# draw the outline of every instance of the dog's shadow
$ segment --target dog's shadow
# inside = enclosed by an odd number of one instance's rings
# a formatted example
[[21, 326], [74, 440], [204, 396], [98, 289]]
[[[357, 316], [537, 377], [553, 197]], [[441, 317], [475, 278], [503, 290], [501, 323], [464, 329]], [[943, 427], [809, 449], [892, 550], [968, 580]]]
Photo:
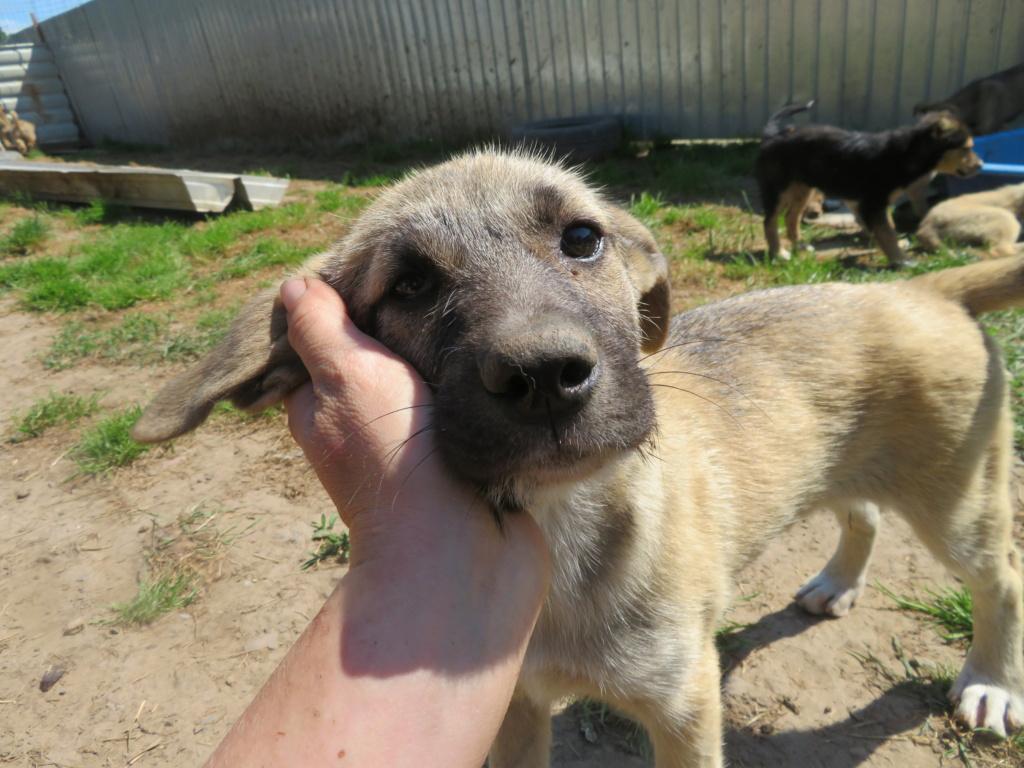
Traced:
[[[856, 768], [870, 763], [875, 752], [892, 738], [906, 738], [907, 732], [927, 729], [926, 722], [931, 715], [941, 715], [945, 710], [939, 701], [930, 702], [934, 693], [925, 681], [905, 680], [895, 684], [866, 706], [849, 712], [845, 719], [819, 728], [773, 732], [770, 726], [726, 727], [724, 737], [728, 764], [734, 768], [773, 768], [784, 765], [814, 766], [818, 768]], [[925, 740], [935, 734], [925, 734]]]
[[[725, 729], [726, 754], [733, 768], [775, 767], [781, 765], [813, 765], [822, 768], [853, 768], [867, 764], [875, 752], [888, 740], [924, 727], [930, 716], [946, 714], [947, 708], [942, 684], [926, 679], [906, 679], [895, 682], [876, 699], [860, 709], [850, 710], [846, 718], [820, 728], [778, 732], [767, 722], [755, 721], [740, 727], [727, 725]], [[819, 623], [833, 620], [806, 613], [794, 603], [762, 617], [756, 622], [720, 637], [720, 651], [725, 680], [753, 652], [780, 640], [795, 636]]]
[[[924, 679], [907, 679], [896, 682], [866, 706], [849, 712], [846, 718], [822, 727], [803, 730], [776, 731], [767, 717], [738, 726], [729, 722], [728, 711], [730, 694], [725, 694], [726, 713], [724, 735], [726, 762], [733, 768], [776, 768], [781, 765], [810, 766], [817, 768], [855, 768], [869, 764], [875, 752], [889, 740], [926, 728], [928, 719], [948, 712], [941, 684]], [[610, 763], [637, 768], [653, 764], [652, 750], [639, 725], [600, 709], [598, 704], [583, 702], [568, 708], [554, 718], [555, 738], [554, 765], [602, 766]], [[785, 638], [793, 637], [821, 622], [831, 620], [806, 613], [794, 603], [761, 617], [757, 622], [727, 633], [719, 638], [723, 680], [754, 652]], [[780, 711], [783, 705], [781, 696], [778, 702]], [[926, 740], [936, 734], [925, 734]]]
[[[843, 236], [815, 240], [814, 245], [818, 251], [841, 249], [838, 254], [829, 256], [825, 261], [832, 262], [838, 270], [875, 273], [892, 269], [889, 265], [875, 262], [877, 258], [875, 249]], [[705, 255], [705, 260], [725, 265], [736, 264], [748, 267], [752, 267], [771, 263], [771, 259], [763, 248], [759, 250], [741, 250], [710, 252]], [[789, 262], [780, 262], [784, 265]], [[819, 257], [820, 262], [824, 257]]]

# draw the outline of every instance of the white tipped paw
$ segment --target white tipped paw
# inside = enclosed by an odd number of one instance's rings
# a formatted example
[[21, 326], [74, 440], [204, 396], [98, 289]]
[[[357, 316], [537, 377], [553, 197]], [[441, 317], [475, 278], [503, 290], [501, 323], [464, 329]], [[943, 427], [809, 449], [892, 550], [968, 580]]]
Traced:
[[785, 249], [780, 249], [776, 257], [779, 261], [791, 261], [791, 254], [789, 250]]
[[803, 608], [812, 614], [840, 617], [848, 614], [863, 590], [863, 584], [859, 582], [850, 583], [837, 578], [823, 571], [808, 581], [796, 594], [794, 599]]
[[956, 718], [972, 729], [985, 728], [1005, 738], [1010, 733], [1024, 725], [1024, 697], [995, 684], [972, 683], [962, 686], [959, 680], [950, 693], [950, 699], [957, 702], [956, 711]]

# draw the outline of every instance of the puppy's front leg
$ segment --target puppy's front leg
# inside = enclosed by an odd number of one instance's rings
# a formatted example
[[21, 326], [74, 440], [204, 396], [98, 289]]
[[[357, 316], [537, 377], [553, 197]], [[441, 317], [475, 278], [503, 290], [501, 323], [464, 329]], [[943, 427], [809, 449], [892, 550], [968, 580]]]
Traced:
[[860, 206], [860, 212], [871, 233], [875, 238], [880, 248], [886, 255], [891, 266], [897, 269], [914, 264], [907, 260], [900, 247], [899, 240], [893, 226], [885, 203], [878, 204], [874, 202], [862, 202]]
[[796, 593], [795, 601], [812, 614], [827, 614], [835, 617], [846, 616], [865, 587], [867, 568], [880, 521], [880, 510], [874, 503], [863, 501], [853, 501], [835, 512], [842, 531], [839, 546], [830, 561], [818, 575], [811, 579]]
[[547, 768], [550, 764], [551, 738], [551, 710], [550, 703], [541, 704], [532, 700], [517, 690], [512, 699], [489, 756], [488, 768]]
[[639, 718], [647, 729], [654, 747], [656, 768], [721, 768], [723, 761], [721, 723], [720, 670], [717, 650], [710, 635], [700, 654], [700, 660], [691, 677], [687, 679], [674, 701], [669, 702], [667, 706], [651, 707], [639, 713]]
[[[787, 193], [788, 205], [785, 217], [787, 235], [790, 241], [793, 255], [802, 248], [800, 226], [803, 214], [814, 191], [812, 187], [800, 184], [793, 184]], [[806, 246], [806, 250], [813, 250], [812, 246]]]

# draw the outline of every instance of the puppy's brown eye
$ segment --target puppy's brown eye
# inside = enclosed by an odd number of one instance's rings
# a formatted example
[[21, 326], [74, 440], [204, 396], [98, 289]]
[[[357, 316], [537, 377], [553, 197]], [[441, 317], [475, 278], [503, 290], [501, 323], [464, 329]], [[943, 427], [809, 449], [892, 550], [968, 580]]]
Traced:
[[426, 276], [420, 273], [408, 273], [398, 278], [391, 290], [391, 294], [396, 298], [407, 300], [415, 299], [422, 296], [432, 289], [433, 285], [432, 281]]
[[573, 259], [582, 260], [593, 258], [599, 251], [602, 239], [600, 232], [593, 226], [582, 223], [574, 223], [564, 230], [561, 238], [560, 249], [562, 253]]

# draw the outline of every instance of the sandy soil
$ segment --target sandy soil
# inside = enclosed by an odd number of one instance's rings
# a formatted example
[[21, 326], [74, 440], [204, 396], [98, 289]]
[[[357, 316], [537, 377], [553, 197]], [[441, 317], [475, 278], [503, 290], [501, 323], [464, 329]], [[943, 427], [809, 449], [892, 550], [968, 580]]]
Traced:
[[[153, 449], [129, 468], [103, 478], [76, 477], [66, 449], [78, 438], [75, 430], [55, 431], [33, 440], [0, 443], [0, 763], [16, 766], [184, 766], [200, 764], [260, 686], [344, 572], [344, 565], [300, 571], [310, 547], [310, 521], [333, 510], [287, 433], [282, 417], [247, 423], [220, 418], [168, 449]], [[921, 619], [896, 611], [885, 597], [872, 589], [846, 620], [819, 620], [803, 614], [790, 601], [795, 590], [827, 560], [837, 536], [834, 521], [822, 515], [788, 532], [744, 575], [730, 620], [750, 625], [734, 634], [724, 657], [727, 755], [736, 768], [788, 766], [929, 768], [964, 764], [956, 754], [956, 734], [923, 685], [905, 679], [903, 660], [958, 668], [964, 649], [944, 643]], [[170, 371], [81, 365], [59, 372], [47, 371], [39, 360], [57, 329], [57, 320], [14, 311], [10, 302], [0, 305], [0, 339], [5, 363], [0, 425], [51, 390], [85, 395], [103, 391], [102, 403], [112, 409], [147, 400]], [[105, 624], [111, 604], [130, 600], [146, 567], [146, 553], [174, 520], [199, 503], [224, 508], [213, 524], [223, 531], [246, 531], [212, 561], [198, 601], [145, 627], [121, 628]], [[627, 724], [575, 705], [556, 715], [555, 767], [649, 766], [642, 742]], [[898, 591], [947, 584], [947, 577], [898, 520], [886, 520], [872, 574], [879, 583]], [[43, 675], [61, 668], [67, 670], [48, 691], [39, 689]], [[985, 751], [974, 765], [1017, 764]]]

